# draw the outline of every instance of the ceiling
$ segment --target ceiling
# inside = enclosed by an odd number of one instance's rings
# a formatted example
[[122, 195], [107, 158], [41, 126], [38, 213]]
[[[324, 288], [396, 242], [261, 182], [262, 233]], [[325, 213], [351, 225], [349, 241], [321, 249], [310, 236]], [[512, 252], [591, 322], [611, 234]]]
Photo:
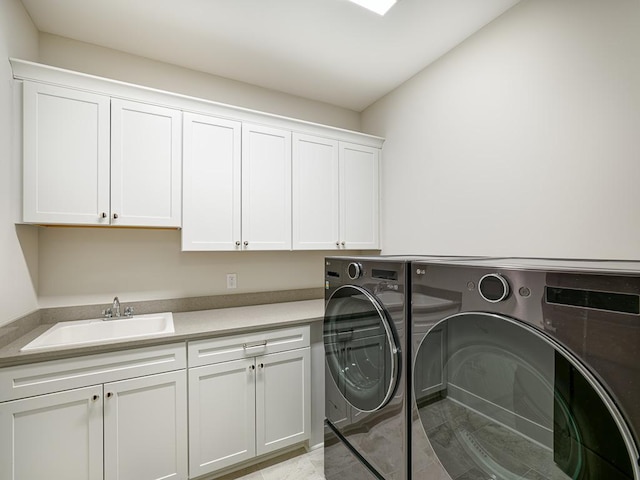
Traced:
[[518, 2], [520, 0], [400, 0], [385, 16], [381, 17], [345, 0], [21, 0], [38, 30], [164, 62], [355, 110], [359, 112], [398, 86]]

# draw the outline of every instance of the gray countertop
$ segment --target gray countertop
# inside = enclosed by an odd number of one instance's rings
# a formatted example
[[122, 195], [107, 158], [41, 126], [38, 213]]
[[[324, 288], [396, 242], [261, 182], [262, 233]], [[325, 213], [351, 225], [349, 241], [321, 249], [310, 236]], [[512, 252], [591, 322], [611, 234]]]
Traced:
[[231, 334], [304, 324], [322, 320], [324, 313], [324, 300], [319, 299], [300, 301], [187, 312], [173, 314], [175, 333], [151, 338], [120, 341], [113, 341], [90, 345], [70, 347], [60, 347], [22, 352], [19, 350], [53, 325], [40, 325], [16, 340], [0, 349], [0, 367], [16, 365], [133, 348], [171, 343]]

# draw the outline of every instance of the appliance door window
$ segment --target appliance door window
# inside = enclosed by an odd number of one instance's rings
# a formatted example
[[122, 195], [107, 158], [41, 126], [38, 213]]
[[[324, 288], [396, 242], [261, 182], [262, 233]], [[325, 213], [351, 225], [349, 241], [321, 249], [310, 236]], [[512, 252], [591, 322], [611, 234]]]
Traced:
[[[416, 358], [423, 362], [436, 362], [444, 371], [434, 373], [433, 383], [446, 379], [437, 392], [415, 397], [423, 432], [443, 468], [451, 478], [621, 480], [638, 480], [637, 448], [621, 413], [601, 383], [569, 352], [544, 334], [516, 320], [499, 315], [484, 313], [461, 313], [449, 317], [435, 325], [423, 340]], [[439, 341], [428, 341], [432, 333]]]
[[324, 337], [325, 351], [328, 370], [338, 389], [350, 405], [361, 411], [370, 412], [382, 408], [392, 397], [397, 387], [399, 364], [399, 353], [396, 345], [394, 332], [385, 311], [376, 298], [365, 289], [357, 286], [342, 286], [335, 290], [326, 304], [324, 324]]

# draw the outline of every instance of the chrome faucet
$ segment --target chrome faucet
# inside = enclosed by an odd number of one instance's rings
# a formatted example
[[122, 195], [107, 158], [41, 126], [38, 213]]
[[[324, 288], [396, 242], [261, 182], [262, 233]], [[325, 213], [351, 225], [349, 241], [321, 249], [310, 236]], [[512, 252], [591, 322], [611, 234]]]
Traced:
[[[103, 319], [108, 320], [114, 318], [121, 318], [121, 305], [118, 297], [116, 296], [113, 301], [112, 305], [102, 311]], [[132, 318], [134, 314], [134, 308], [130, 306], [124, 307], [124, 316], [127, 318]]]
[[113, 316], [118, 317], [122, 316], [121, 315], [120, 310], [120, 302], [118, 297], [116, 296], [113, 301], [112, 308], [112, 310]]

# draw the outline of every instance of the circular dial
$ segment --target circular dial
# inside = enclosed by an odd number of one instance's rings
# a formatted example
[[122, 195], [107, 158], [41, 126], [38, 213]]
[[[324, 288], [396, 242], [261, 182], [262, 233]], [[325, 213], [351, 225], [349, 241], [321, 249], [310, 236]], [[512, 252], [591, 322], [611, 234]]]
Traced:
[[496, 303], [505, 300], [508, 296], [510, 291], [508, 282], [504, 277], [497, 273], [492, 273], [483, 276], [478, 283], [478, 289], [481, 296], [487, 301], [491, 303]]
[[362, 268], [361, 264], [357, 263], [354, 262], [349, 264], [347, 269], [347, 273], [349, 277], [349, 278], [353, 280], [361, 277], [362, 273]]

